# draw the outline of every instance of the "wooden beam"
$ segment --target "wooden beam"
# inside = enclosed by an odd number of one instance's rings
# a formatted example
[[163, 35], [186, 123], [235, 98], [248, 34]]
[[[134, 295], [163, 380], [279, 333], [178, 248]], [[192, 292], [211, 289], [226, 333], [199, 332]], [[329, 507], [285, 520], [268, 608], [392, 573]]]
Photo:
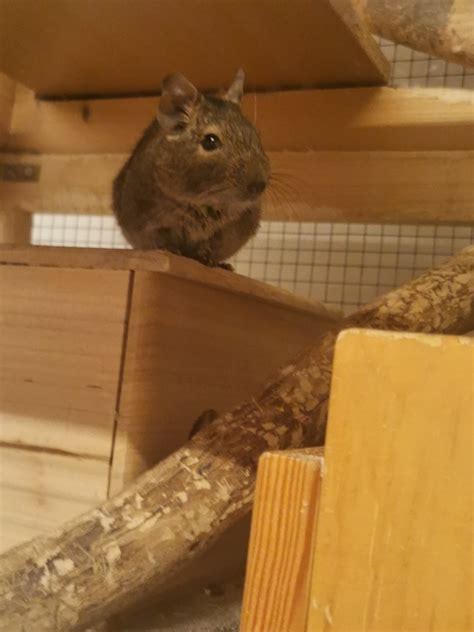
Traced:
[[[243, 102], [243, 110], [259, 129], [264, 146], [268, 151], [283, 150], [299, 151], [314, 150], [380, 150], [409, 151], [474, 149], [474, 94], [468, 90], [429, 89], [357, 88], [333, 90], [307, 90], [245, 95]], [[23, 88], [18, 88], [10, 135], [6, 150], [45, 153], [83, 154], [88, 153], [129, 153], [145, 128], [154, 117], [158, 101], [156, 97], [51, 102], [35, 100], [31, 92]]]
[[325, 473], [314, 556], [308, 627], [308, 631], [328, 629], [332, 631], [430, 630], [437, 632], [473, 630], [472, 592], [473, 465], [473, 392], [474, 340], [469, 337], [444, 336], [352, 330], [341, 334], [336, 345], [325, 452]]
[[393, 41], [467, 67], [474, 67], [474, 6], [471, 0], [396, 0], [356, 0], [361, 10], [366, 14], [372, 32]]
[[306, 632], [310, 577], [324, 463], [322, 447], [266, 453], [260, 458], [258, 468], [242, 611], [240, 632], [262, 632], [267, 631]]
[[[474, 219], [474, 188], [471, 183], [474, 170], [474, 151], [433, 151], [429, 152], [357, 151], [347, 152], [309, 151], [305, 152], [269, 152], [274, 176], [264, 204], [264, 219], [270, 220], [403, 223], [472, 223]], [[36, 169], [38, 176], [37, 182], [0, 181], [0, 198], [5, 209], [32, 212], [95, 214], [111, 214], [111, 189], [112, 181], [127, 155], [46, 155], [0, 154], [0, 169], [7, 170], [16, 164]]]

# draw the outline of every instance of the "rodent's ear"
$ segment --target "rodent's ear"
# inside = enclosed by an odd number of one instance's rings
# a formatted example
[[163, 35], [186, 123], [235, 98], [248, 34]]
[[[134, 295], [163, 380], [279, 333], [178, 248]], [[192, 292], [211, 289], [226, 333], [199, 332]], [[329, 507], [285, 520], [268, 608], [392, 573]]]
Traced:
[[245, 75], [243, 69], [239, 68], [232, 84], [223, 97], [224, 100], [230, 101], [238, 105], [243, 95], [243, 91], [244, 81]]
[[162, 82], [162, 93], [157, 114], [157, 118], [162, 128], [168, 130], [174, 129], [177, 125], [187, 123], [199, 97], [199, 93], [195, 86], [191, 83], [180, 73], [175, 73], [166, 77]]

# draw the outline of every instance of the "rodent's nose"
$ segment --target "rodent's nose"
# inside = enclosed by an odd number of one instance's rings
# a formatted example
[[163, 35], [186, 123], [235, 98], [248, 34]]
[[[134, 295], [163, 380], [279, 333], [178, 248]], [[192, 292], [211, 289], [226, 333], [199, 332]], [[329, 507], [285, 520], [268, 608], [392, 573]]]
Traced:
[[248, 184], [247, 188], [248, 192], [252, 195], [257, 195], [262, 193], [266, 187], [266, 182], [263, 180], [257, 180], [259, 181], [254, 181]]

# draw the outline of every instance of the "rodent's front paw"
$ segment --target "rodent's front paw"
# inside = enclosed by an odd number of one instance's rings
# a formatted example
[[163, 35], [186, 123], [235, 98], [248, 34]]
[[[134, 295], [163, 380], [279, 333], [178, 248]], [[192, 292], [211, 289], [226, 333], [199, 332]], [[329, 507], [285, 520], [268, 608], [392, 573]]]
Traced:
[[233, 273], [235, 270], [233, 266], [229, 263], [225, 263], [224, 261], [224, 263], [220, 263], [215, 266]]
[[211, 423], [218, 417], [218, 413], [213, 409], [207, 409], [197, 418], [193, 425], [188, 438], [192, 438], [197, 432], [206, 427]]

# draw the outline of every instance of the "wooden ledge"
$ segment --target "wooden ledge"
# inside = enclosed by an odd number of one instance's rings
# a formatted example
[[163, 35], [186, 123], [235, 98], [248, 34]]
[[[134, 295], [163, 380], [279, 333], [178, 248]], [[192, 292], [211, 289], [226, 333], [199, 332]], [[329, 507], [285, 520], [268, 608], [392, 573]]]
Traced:
[[291, 293], [256, 280], [220, 269], [211, 269], [193, 260], [171, 254], [164, 251], [144, 251], [123, 249], [80, 248], [64, 247], [0, 245], [0, 265], [9, 265], [87, 269], [143, 271], [156, 272], [203, 284], [236, 294], [243, 294], [290, 309], [310, 313], [322, 320], [337, 323], [340, 319], [340, 314], [316, 302], [312, 302], [296, 296]]

